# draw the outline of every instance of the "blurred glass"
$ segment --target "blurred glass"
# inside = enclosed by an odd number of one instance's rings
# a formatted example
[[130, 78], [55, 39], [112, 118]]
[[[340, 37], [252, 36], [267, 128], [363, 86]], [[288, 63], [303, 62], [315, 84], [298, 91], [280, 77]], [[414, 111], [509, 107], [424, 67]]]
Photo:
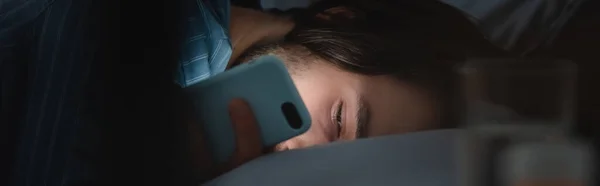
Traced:
[[459, 67], [458, 71], [462, 87], [461, 100], [464, 111], [463, 121], [466, 133], [459, 146], [459, 161], [462, 174], [459, 185], [468, 186], [501, 186], [503, 181], [502, 174], [498, 167], [508, 163], [501, 158], [501, 154], [522, 143], [553, 143], [567, 139], [574, 121], [574, 109], [576, 77], [577, 73], [576, 66], [569, 61], [557, 60], [493, 59], [495, 60], [472, 60]]
[[495, 60], [471, 60], [457, 70], [460, 74], [463, 87], [463, 97], [465, 105], [465, 124], [469, 128], [499, 133], [520, 133], [530, 135], [543, 134], [549, 131], [568, 131], [574, 122], [575, 83], [577, 71], [575, 65], [569, 61], [563, 60], [529, 60], [497, 59]]
[[556, 143], [541, 143], [539, 142], [519, 144], [507, 149], [500, 154], [499, 159], [499, 166], [496, 167], [500, 184], [498, 185], [511, 186], [546, 185], [549, 186], [581, 186], [592, 185], [593, 170], [592, 165], [592, 155], [591, 150], [588, 145], [574, 141]]

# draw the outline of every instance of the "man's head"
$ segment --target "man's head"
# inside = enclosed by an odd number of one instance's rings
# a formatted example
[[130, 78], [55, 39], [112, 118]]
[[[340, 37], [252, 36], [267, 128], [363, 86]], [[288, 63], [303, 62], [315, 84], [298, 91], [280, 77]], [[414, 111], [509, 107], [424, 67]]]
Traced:
[[447, 98], [453, 96], [447, 87], [451, 85], [450, 64], [442, 61], [460, 60], [464, 58], [464, 53], [440, 49], [436, 42], [437, 37], [423, 27], [423, 23], [414, 18], [393, 16], [380, 11], [361, 8], [345, 3], [345, 6], [330, 6], [316, 5], [307, 13], [299, 16], [294, 29], [283, 42], [257, 47], [248, 51], [240, 60], [245, 63], [259, 56], [269, 54], [278, 56], [284, 61], [290, 72], [300, 94], [311, 115], [313, 123], [311, 129], [304, 134], [279, 144], [277, 150], [293, 149], [341, 140], [350, 140], [364, 137], [411, 132], [442, 127], [440, 121], [447, 116], [448, 107]]

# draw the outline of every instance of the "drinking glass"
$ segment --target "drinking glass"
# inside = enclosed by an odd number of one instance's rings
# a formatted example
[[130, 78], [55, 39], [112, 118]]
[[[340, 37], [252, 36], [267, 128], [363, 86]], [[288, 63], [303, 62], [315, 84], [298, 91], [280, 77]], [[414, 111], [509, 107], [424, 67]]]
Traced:
[[465, 110], [464, 121], [467, 128], [478, 130], [482, 132], [521, 134], [523, 135], [543, 137], [549, 135], [549, 132], [562, 132], [569, 131], [574, 121], [574, 106], [575, 96], [576, 66], [568, 60], [554, 60], [497, 59], [493, 60], [470, 60], [458, 69], [462, 84], [462, 98]]
[[504, 163], [500, 155], [521, 143], [544, 143], [549, 140], [564, 139], [571, 130], [574, 120], [574, 112], [575, 90], [577, 70], [574, 64], [566, 60], [528, 59], [478, 59], [468, 61], [457, 69], [460, 78], [461, 90], [461, 99], [463, 111], [463, 125], [467, 132], [464, 139], [460, 145], [460, 161], [463, 175], [460, 185], [471, 186], [500, 186], [503, 181], [498, 175], [502, 174], [497, 167]]

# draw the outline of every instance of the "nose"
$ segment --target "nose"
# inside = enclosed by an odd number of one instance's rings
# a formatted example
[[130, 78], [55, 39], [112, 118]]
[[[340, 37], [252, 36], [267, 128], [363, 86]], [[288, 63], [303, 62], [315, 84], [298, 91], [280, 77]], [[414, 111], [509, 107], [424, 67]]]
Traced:
[[278, 144], [273, 148], [273, 152], [278, 152], [296, 149], [310, 147], [316, 145], [325, 144], [329, 142], [330, 141], [324, 140], [317, 140], [313, 139], [309, 140], [303, 138], [301, 138], [305, 136], [298, 136], [300, 137], [293, 138]]
[[290, 150], [295, 149], [310, 147], [316, 145], [325, 144], [333, 141], [327, 137], [328, 135], [322, 127], [315, 127], [320, 125], [313, 124], [313, 125], [307, 132], [303, 134], [287, 140], [278, 144], [272, 149], [274, 152], [278, 152]]
[[294, 143], [292, 139], [285, 141], [276, 145], [273, 149], [274, 152], [278, 152], [285, 151], [297, 148], [297, 145], [294, 145]]

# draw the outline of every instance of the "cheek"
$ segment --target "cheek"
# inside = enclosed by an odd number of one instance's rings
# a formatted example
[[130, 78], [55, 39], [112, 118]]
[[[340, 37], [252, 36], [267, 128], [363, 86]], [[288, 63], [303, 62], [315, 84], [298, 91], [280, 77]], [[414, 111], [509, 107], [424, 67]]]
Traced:
[[315, 119], [315, 116], [319, 115], [318, 113], [324, 112], [324, 108], [326, 108], [327, 104], [333, 102], [334, 98], [334, 94], [331, 94], [333, 90], [329, 90], [330, 88], [322, 83], [316, 82], [309, 79], [294, 79], [295, 84], [298, 91], [305, 105], [310, 113], [312, 118]]
[[312, 77], [293, 78], [297, 89], [303, 101], [311, 116], [311, 128], [304, 134], [293, 139], [287, 142], [292, 144], [291, 147], [306, 147], [319, 144], [326, 143], [331, 140], [331, 134], [333, 129], [330, 125], [330, 115], [332, 106], [339, 98], [342, 90], [338, 83], [321, 79], [322, 80], [318, 80], [311, 76]]
[[314, 62], [309, 65], [304, 67], [304, 69], [294, 71], [291, 77], [304, 103], [311, 115], [313, 122], [326, 119], [329, 120], [333, 104], [355, 87], [357, 83], [351, 74], [341, 71], [325, 62]]
[[303, 101], [311, 116], [311, 128], [304, 134], [285, 142], [292, 148], [305, 147], [329, 142], [335, 138], [337, 133], [337, 129], [331, 122], [331, 115], [333, 104], [349, 93], [353, 92], [356, 84], [355, 80], [345, 72], [337, 70], [335, 68], [315, 62], [314, 66], [308, 67], [303, 71], [292, 74], [292, 78], [299, 93]]
[[288, 150], [309, 147], [315, 145], [327, 143], [329, 141], [324, 123], [325, 113], [329, 113], [327, 104], [333, 104], [334, 97], [329, 87], [324, 85], [323, 82], [316, 82], [309, 79], [303, 79], [293, 78], [297, 89], [301, 97], [311, 116], [311, 126], [309, 130], [303, 134], [280, 143], [276, 149], [283, 149]]
[[326, 137], [328, 136], [323, 135], [324, 133], [323, 128], [317, 126], [313, 126], [305, 133], [301, 135], [295, 137], [291, 139], [285, 141], [279, 144], [278, 146], [283, 147], [287, 150], [303, 148], [309, 147], [317, 145], [329, 143], [331, 140]]

